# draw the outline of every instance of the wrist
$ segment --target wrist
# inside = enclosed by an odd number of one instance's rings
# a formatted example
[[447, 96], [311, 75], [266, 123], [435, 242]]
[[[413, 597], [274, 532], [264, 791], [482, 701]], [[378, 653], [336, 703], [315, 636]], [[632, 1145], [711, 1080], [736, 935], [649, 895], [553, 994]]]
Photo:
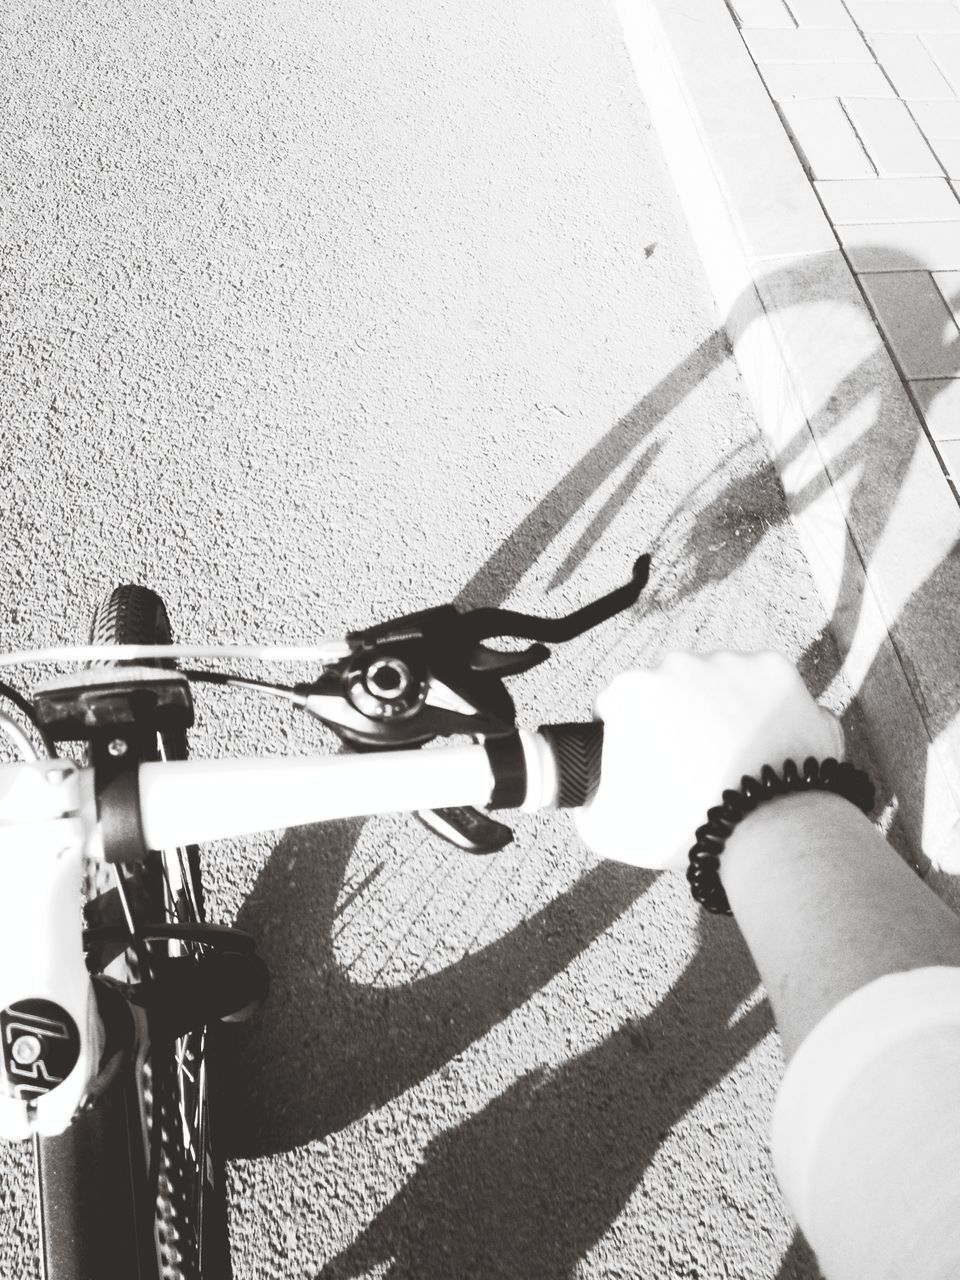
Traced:
[[731, 915], [732, 911], [720, 874], [722, 858], [728, 842], [740, 826], [760, 809], [767, 810], [779, 800], [814, 795], [831, 795], [852, 809], [867, 813], [873, 807], [874, 789], [868, 777], [848, 762], [840, 763], [831, 757], [820, 762], [811, 757], [805, 760], [801, 770], [792, 759], [786, 760], [780, 775], [767, 763], [759, 772], [759, 778], [744, 775], [739, 789], [723, 790], [721, 802], [708, 810], [706, 822], [695, 831], [696, 842], [689, 852], [687, 875], [693, 897], [711, 913]]
[[826, 843], [836, 847], [836, 834], [851, 825], [873, 824], [844, 796], [826, 792], [807, 792], [779, 796], [759, 806], [738, 823], [727, 840], [724, 852], [720, 859], [719, 874], [724, 887], [746, 867], [754, 874], [763, 874], [764, 862], [776, 857], [779, 852], [798, 854], [814, 851]]

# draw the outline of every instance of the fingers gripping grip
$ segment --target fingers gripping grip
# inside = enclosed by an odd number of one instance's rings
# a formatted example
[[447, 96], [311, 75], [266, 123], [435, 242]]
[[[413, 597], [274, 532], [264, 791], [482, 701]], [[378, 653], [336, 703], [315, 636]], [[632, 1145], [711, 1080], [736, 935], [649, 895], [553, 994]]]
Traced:
[[600, 780], [603, 739], [603, 724], [600, 720], [587, 723], [570, 723], [541, 726], [539, 731], [549, 742], [556, 760], [559, 784], [556, 805], [561, 808], [576, 808], [585, 805], [596, 793]]

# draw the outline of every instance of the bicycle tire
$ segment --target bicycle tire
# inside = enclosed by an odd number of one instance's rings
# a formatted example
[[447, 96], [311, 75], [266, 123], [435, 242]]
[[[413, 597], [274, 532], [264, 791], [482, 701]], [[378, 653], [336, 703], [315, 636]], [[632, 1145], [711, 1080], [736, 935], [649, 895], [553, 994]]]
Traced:
[[[212, 1140], [209, 1112], [209, 1029], [201, 1027], [176, 1038], [155, 1037], [127, 1072], [125, 1121], [116, 1119], [117, 1098], [97, 1101], [86, 1128], [123, 1124], [134, 1176], [146, 1185], [138, 1195], [135, 1251], [142, 1280], [232, 1280], [224, 1167]], [[119, 871], [131, 913], [141, 923], [204, 923], [205, 908], [199, 852], [196, 847], [150, 853], [142, 863]], [[117, 587], [95, 612], [90, 641], [97, 644], [171, 644], [172, 632], [163, 599], [146, 587], [130, 584]], [[97, 1133], [70, 1140], [73, 1125], [62, 1138], [37, 1144], [38, 1179], [41, 1189], [55, 1179], [55, 1166], [67, 1153], [71, 1177], [114, 1176], [114, 1170], [89, 1168], [91, 1158], [120, 1163], [118, 1128], [103, 1142]], [[48, 1269], [54, 1238], [63, 1254], [64, 1240], [77, 1233], [77, 1207], [66, 1205], [69, 1224], [49, 1220], [59, 1212], [57, 1195], [40, 1196], [40, 1226], [43, 1255]], [[156, 759], [184, 759], [187, 754], [186, 732], [158, 734]], [[195, 955], [203, 950], [196, 943], [149, 943], [150, 963], [162, 964], [165, 957]], [[139, 958], [131, 949], [110, 962], [109, 975], [133, 982], [141, 978]], [[103, 863], [88, 868], [87, 891], [92, 899], [108, 892]], [[58, 1274], [73, 1276], [72, 1262], [60, 1260]], [[95, 1256], [98, 1245], [84, 1245], [78, 1252]], [[160, 659], [155, 664], [172, 668], [176, 662]]]

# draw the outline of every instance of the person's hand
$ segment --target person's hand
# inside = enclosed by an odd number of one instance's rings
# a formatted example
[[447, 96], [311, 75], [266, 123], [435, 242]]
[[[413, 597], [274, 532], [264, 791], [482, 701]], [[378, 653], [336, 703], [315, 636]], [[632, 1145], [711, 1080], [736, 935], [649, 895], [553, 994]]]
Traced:
[[837, 719], [813, 700], [791, 662], [773, 651], [751, 654], [719, 652], [703, 656], [674, 652], [651, 670], [631, 670], [616, 677], [597, 699], [594, 712], [604, 725], [601, 779], [595, 798], [574, 813], [578, 831], [588, 847], [598, 855], [653, 869], [685, 869], [697, 828], [707, 821], [707, 809], [722, 803], [723, 789], [739, 787], [743, 774], [758, 778], [764, 763], [781, 773], [785, 759], [793, 759], [800, 769], [807, 757], [844, 759], [843, 731]]

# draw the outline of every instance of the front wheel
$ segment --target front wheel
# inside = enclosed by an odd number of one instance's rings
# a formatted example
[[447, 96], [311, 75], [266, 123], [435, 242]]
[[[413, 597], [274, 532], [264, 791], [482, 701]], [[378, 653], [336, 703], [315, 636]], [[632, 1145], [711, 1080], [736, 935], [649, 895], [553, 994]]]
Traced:
[[[161, 1032], [157, 1019], [142, 1019], [139, 1049], [122, 1078], [60, 1137], [37, 1143], [40, 1222], [46, 1280], [93, 1280], [117, 1273], [113, 1242], [91, 1239], [104, 1230], [97, 1223], [95, 1199], [105, 1200], [114, 1235], [125, 1205], [131, 1220], [120, 1229], [132, 1237], [124, 1257], [125, 1274], [144, 1280], [231, 1280], [224, 1169], [212, 1142], [208, 1100], [208, 1028], [202, 1025], [179, 1034]], [[134, 867], [91, 865], [87, 876], [86, 924], [108, 930], [132, 918], [139, 938], [136, 945], [88, 952], [88, 967], [122, 983], [151, 983], [203, 961], [208, 946], [197, 940], [148, 939], [151, 925], [186, 927], [204, 923], [205, 909], [198, 849], [194, 847], [154, 852]], [[141, 585], [117, 587], [95, 612], [90, 641], [97, 644], [171, 644], [170, 623], [161, 597]], [[188, 750], [185, 733], [161, 733], [144, 748], [143, 760], [184, 759]]]

